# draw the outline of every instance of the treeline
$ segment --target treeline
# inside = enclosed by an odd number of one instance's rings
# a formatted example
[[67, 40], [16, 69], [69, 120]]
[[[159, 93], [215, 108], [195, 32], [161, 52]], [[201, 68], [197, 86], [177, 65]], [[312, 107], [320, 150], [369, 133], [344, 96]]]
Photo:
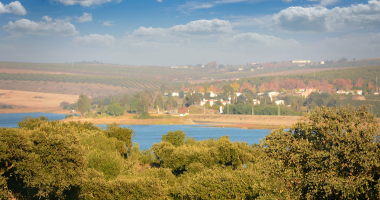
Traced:
[[162, 136], [162, 141], [153, 145], [149, 150], [140, 151], [137, 144], [132, 145], [133, 129], [121, 128], [115, 124], [107, 126], [106, 131], [87, 123], [74, 122], [66, 123], [55, 121], [50, 122], [45, 118], [27, 118], [19, 123], [20, 128], [0, 128], [0, 198], [33, 199], [378, 199], [380, 195], [379, 179], [380, 175], [379, 126], [374, 116], [369, 113], [366, 106], [356, 110], [351, 107], [331, 108], [323, 107], [310, 112], [308, 117], [293, 125], [289, 131], [275, 130], [268, 134], [260, 144], [249, 145], [244, 142], [231, 142], [228, 137], [198, 141], [189, 137], [182, 131], [169, 132]]
[[2, 104], [1, 106], [0, 104], [0, 109], [13, 109], [13, 106], [12, 105], [8, 105]]

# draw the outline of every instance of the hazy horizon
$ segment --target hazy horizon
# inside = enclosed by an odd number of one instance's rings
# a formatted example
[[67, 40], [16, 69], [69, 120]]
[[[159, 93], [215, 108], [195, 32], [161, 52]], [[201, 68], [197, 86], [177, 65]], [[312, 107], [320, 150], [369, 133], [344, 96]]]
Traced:
[[0, 60], [16, 62], [59, 63], [89, 61], [98, 61], [115, 64], [136, 65], [155, 65], [162, 66], [195, 64], [213, 61], [224, 64], [230, 64], [277, 61], [286, 61], [304, 59], [316, 61], [329, 60], [338, 60], [343, 57], [349, 60], [379, 57], [380, 43], [380, 0], [365, 1], [319, 0], [300, 1], [296, 0], [210, 0], [188, 1], [162, 0], [139, 1], [133, 0], [65, 0], [33, 1], [22, 0], [18, 1], [0, 1], [0, 22], [1, 26], [0, 37]]

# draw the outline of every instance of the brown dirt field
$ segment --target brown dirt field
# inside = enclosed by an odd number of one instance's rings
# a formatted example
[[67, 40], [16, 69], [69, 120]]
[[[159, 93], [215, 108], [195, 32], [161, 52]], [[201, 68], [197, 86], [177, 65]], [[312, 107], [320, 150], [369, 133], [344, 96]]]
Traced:
[[29, 91], [36, 92], [57, 93], [62, 94], [71, 94], [76, 95], [85, 94], [92, 97], [101, 96], [106, 96], [123, 94], [128, 93], [135, 92], [135, 90], [128, 89], [126, 88], [109, 85], [94, 84], [84, 83], [70, 83], [56, 82], [34, 81], [27, 81], [5, 80], [0, 80], [0, 89], [13, 90]]
[[0, 73], [6, 73], [19, 74], [17, 73], [22, 74], [74, 74], [76, 73], [59, 72], [49, 71], [33, 70], [17, 69], [8, 69], [0, 68]]
[[8, 109], [0, 110], [0, 112], [8, 112], [6, 113], [15, 112], [43, 112], [57, 110], [61, 110], [60, 105], [61, 102], [66, 101], [70, 103], [75, 103], [78, 99], [78, 95], [60, 94], [51, 93], [33, 92], [22, 91], [10, 90], [4, 90], [0, 89], [0, 104], [11, 105], [15, 108], [13, 109]]

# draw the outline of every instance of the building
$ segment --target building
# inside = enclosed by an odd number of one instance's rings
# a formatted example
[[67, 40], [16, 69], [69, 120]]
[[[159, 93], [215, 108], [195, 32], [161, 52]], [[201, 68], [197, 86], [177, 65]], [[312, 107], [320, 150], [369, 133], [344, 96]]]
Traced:
[[301, 92], [301, 96], [305, 98], [307, 98], [312, 92], [316, 92], [316, 89], [313, 88], [309, 89], [309, 88], [302, 91], [304, 92]]
[[347, 94], [349, 93], [344, 90], [339, 90], [335, 93], [340, 94]]
[[200, 103], [201, 106], [205, 105], [208, 101], [209, 102], [210, 106], [213, 106], [215, 101], [217, 101], [212, 99], [209, 100], [203, 99]]
[[210, 92], [210, 97], [212, 98], [217, 97], [217, 94], [211, 91]]
[[234, 94], [238, 97], [243, 93], [237, 92]]
[[309, 64], [312, 62], [309, 60], [293, 60], [292, 63], [295, 64]]
[[180, 93], [175, 92], [173, 92], [171, 96], [174, 96], [172, 97], [177, 96], [178, 98], [179, 94]]
[[260, 105], [260, 101], [256, 99], [253, 99], [253, 104], [256, 105]]
[[284, 105], [284, 100], [279, 100], [275, 101], [275, 104], [278, 105]]
[[278, 96], [279, 94], [279, 92], [269, 92], [268, 95], [274, 97]]

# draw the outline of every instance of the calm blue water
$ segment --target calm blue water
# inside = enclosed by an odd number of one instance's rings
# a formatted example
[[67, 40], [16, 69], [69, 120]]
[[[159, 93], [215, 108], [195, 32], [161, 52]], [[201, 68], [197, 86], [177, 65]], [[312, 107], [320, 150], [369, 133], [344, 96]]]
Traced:
[[[155, 143], [159, 143], [161, 141], [162, 135], [167, 133], [168, 131], [172, 131], [181, 130], [185, 132], [187, 137], [192, 137], [199, 141], [207, 139], [212, 138], [216, 139], [223, 136], [229, 135], [231, 141], [244, 141], [250, 144], [259, 143], [261, 138], [262, 140], [271, 130], [263, 130], [259, 129], [255, 130], [250, 129], [230, 128], [209, 127], [201, 125], [122, 125], [122, 127], [127, 127], [132, 128], [135, 132], [136, 135], [133, 139], [133, 143], [138, 142], [141, 150], [148, 149]], [[58, 120], [66, 118], [64, 114], [41, 113], [14, 113], [10, 114], [0, 114], [0, 127], [18, 127], [17, 123], [24, 118], [29, 116], [32, 117], [38, 117], [43, 116], [48, 118], [51, 120]], [[106, 128], [106, 125], [101, 125], [98, 127]]]
[[0, 114], [0, 127], [7, 127], [7, 128], [11, 127], [15, 128], [18, 127], [18, 122], [25, 118], [26, 117], [32, 117], [36, 118], [42, 116], [49, 118], [49, 120], [59, 120], [64, 119], [66, 115], [64, 114], [45, 113], [10, 113], [8, 114]]
[[[153, 143], [158, 143], [161, 141], [162, 135], [167, 133], [168, 131], [172, 131], [181, 130], [185, 132], [187, 137], [192, 137], [199, 141], [211, 138], [217, 139], [217, 138], [228, 135], [231, 141], [244, 141], [249, 144], [253, 144], [255, 143], [259, 144], [260, 140], [264, 138], [271, 130], [251, 129], [230, 128], [208, 127], [201, 125], [122, 125], [122, 127], [126, 127], [131, 128], [135, 131], [136, 136], [131, 140], [134, 142], [138, 142], [141, 150], [148, 149], [152, 146]], [[106, 125], [99, 125], [103, 128], [106, 128]]]

